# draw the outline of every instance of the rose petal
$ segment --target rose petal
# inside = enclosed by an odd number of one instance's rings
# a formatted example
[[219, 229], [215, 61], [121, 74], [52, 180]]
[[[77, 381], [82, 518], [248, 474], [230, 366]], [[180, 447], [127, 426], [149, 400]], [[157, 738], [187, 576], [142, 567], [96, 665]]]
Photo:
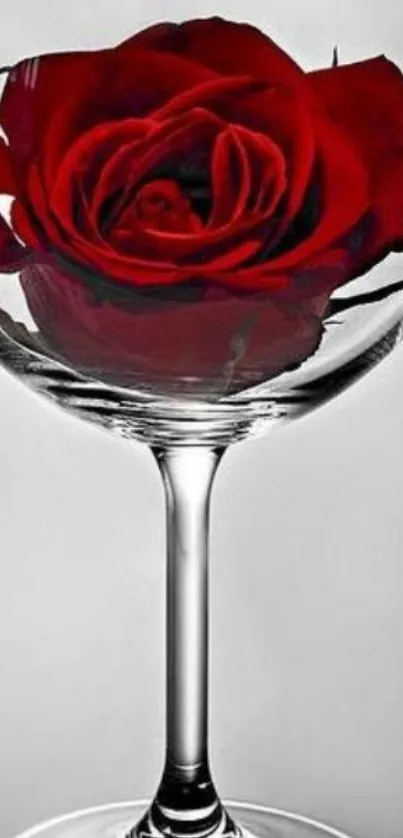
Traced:
[[0, 122], [10, 141], [13, 157], [18, 168], [19, 183], [22, 189], [28, 165], [39, 150], [46, 164], [46, 182], [51, 183], [55, 167], [62, 153], [79, 133], [106, 118], [143, 115], [182, 90], [213, 78], [215, 74], [195, 62], [171, 55], [164, 58], [144, 50], [128, 52], [116, 49], [48, 54], [26, 59], [11, 69], [0, 103]]
[[8, 137], [20, 182], [23, 182], [27, 166], [32, 158], [42, 146], [49, 123], [63, 102], [71, 96], [71, 91], [75, 90], [77, 96], [85, 87], [85, 82], [94, 64], [99, 61], [104, 53], [98, 52], [69, 52], [28, 58], [20, 62], [11, 69], [0, 102], [0, 123]]
[[349, 251], [348, 235], [346, 242], [342, 240], [327, 250], [314, 254], [304, 262], [283, 270], [273, 271], [270, 262], [264, 262], [249, 268], [241, 268], [232, 272], [211, 273], [210, 279], [229, 289], [239, 289], [245, 291], [259, 291], [273, 293], [280, 293], [291, 304], [293, 299], [298, 305], [305, 299], [309, 301], [317, 293], [323, 293], [329, 295], [338, 287], [351, 279], [354, 271], [354, 255]]
[[[155, 123], [147, 119], [127, 119], [121, 121], [98, 125], [81, 135], [70, 147], [64, 156], [58, 168], [56, 178], [51, 188], [49, 200], [55, 213], [62, 221], [65, 229], [71, 229], [74, 213], [74, 195], [75, 185], [84, 178], [88, 167], [92, 172], [92, 177], [95, 181], [92, 194], [88, 196], [91, 205], [94, 201], [98, 204], [109, 196], [103, 194], [102, 164], [110, 165], [115, 149], [127, 148], [127, 141], [136, 142], [144, 138], [155, 127]], [[94, 234], [98, 236], [98, 226], [91, 211], [89, 216]], [[101, 198], [97, 201], [98, 192], [102, 193]]]
[[55, 182], [61, 178], [64, 170], [75, 170], [81, 181], [85, 192], [90, 200], [97, 185], [100, 173], [112, 155], [121, 144], [137, 137], [143, 137], [155, 124], [149, 119], [128, 118], [120, 120], [113, 120], [97, 124], [88, 130], [83, 132], [69, 147], [61, 157], [50, 183], [46, 179], [46, 171], [43, 170], [42, 179], [49, 194], [55, 186]]
[[403, 146], [403, 75], [399, 68], [383, 56], [356, 63], [314, 72], [307, 75], [318, 98], [325, 106], [329, 115], [345, 129], [356, 143], [371, 172], [377, 169], [387, 155]]
[[[285, 187], [284, 161], [279, 150], [268, 138], [251, 134], [241, 127], [233, 126], [227, 130], [231, 132], [241, 165], [241, 179], [238, 188], [230, 193], [230, 201], [224, 189], [219, 191], [228, 211], [225, 219], [224, 203], [218, 213], [217, 202], [209, 224], [203, 229], [184, 235], [165, 230], [138, 230], [132, 241], [131, 254], [142, 258], [157, 254], [166, 262], [174, 260], [184, 268], [199, 270], [198, 262], [200, 257], [207, 270], [223, 270], [225, 265], [229, 269], [252, 257], [262, 243], [262, 239], [253, 234], [253, 226], [262, 221], [263, 214], [253, 216], [253, 193], [251, 197], [251, 207], [244, 219], [241, 215], [251, 188], [247, 173], [249, 163], [243, 147], [244, 142], [249, 145], [250, 157], [253, 164], [254, 190], [258, 201], [268, 194], [260, 191], [267, 181], [269, 170], [274, 184], [270, 202], [266, 200], [265, 213], [271, 211]], [[94, 226], [106, 196], [118, 190], [122, 181], [129, 184], [128, 191], [132, 190], [140, 174], [143, 178], [148, 169], [163, 162], [166, 155], [185, 153], [193, 136], [198, 145], [209, 137], [204, 137], [206, 129], [213, 139], [220, 125], [218, 119], [202, 109], [198, 108], [158, 126], [142, 141], [133, 146], [129, 144], [122, 146], [107, 164], [99, 180], [93, 197], [92, 210], [92, 222]], [[229, 163], [213, 157], [213, 189], [228, 169]], [[61, 185], [59, 180], [53, 194], [52, 206], [57, 210], [56, 190]], [[74, 223], [70, 220], [68, 228], [71, 235], [75, 235]], [[59, 218], [66, 225], [66, 216], [59, 213]], [[122, 206], [127, 199], [122, 193]]]
[[124, 144], [108, 162], [101, 175], [91, 203], [91, 209], [94, 220], [98, 216], [106, 194], [111, 193], [117, 188], [122, 190], [122, 179], [125, 187], [118, 202], [123, 207], [139, 178], [143, 178], [155, 167], [162, 164], [172, 155], [180, 156], [185, 155], [194, 145], [198, 148], [212, 142], [222, 123], [211, 113], [201, 108], [194, 108], [188, 112], [156, 124], [142, 142]]
[[0, 272], [13, 273], [19, 270], [31, 260], [31, 250], [22, 246], [16, 238], [0, 213]]
[[288, 227], [300, 208], [312, 175], [315, 158], [317, 142], [315, 124], [317, 117], [315, 111], [308, 106], [306, 99], [291, 88], [279, 87], [271, 90], [242, 97], [229, 104], [228, 108], [221, 108], [223, 118], [244, 126], [249, 131], [268, 137], [279, 149], [287, 163], [287, 193], [281, 218], [278, 219], [277, 238]]
[[219, 227], [240, 217], [245, 209], [251, 186], [251, 175], [248, 158], [242, 143], [238, 139], [235, 131], [229, 126], [220, 133], [216, 140], [212, 154], [211, 169], [212, 193], [212, 207], [208, 225], [209, 229]]
[[[154, 266], [157, 275], [151, 278], [151, 282], [158, 282], [161, 271], [172, 270], [172, 255], [170, 246], [164, 249], [160, 247], [161, 240], [156, 240], [139, 223], [133, 239], [133, 247], [130, 253], [116, 252], [114, 246], [110, 246], [107, 236], [89, 240], [82, 235], [72, 216], [72, 204], [68, 187], [68, 179], [71, 174], [71, 160], [61, 169], [51, 197], [51, 208], [69, 244], [73, 246], [102, 271], [112, 264], [124, 270], [125, 278], [129, 269], [133, 282], [143, 268], [148, 273]], [[158, 124], [157, 128], [136, 147], [135, 165], [131, 165], [129, 177], [120, 176], [130, 190], [140, 175], [144, 176], [149, 167], [164, 161], [165, 157], [173, 152], [184, 154], [194, 138], [198, 143], [215, 135], [220, 124], [216, 117], [199, 108], [193, 110], [188, 114], [173, 118], [165, 123]], [[128, 150], [133, 157], [132, 145], [123, 145], [107, 165], [94, 193], [91, 214], [91, 222], [95, 225], [106, 196], [120, 185], [115, 183], [115, 167]], [[176, 245], [181, 244], [187, 237], [176, 235]], [[62, 252], [70, 253], [62, 243]], [[122, 191], [122, 207], [125, 195]], [[168, 241], [173, 234], [167, 233]], [[73, 147], [71, 153], [74, 157], [75, 151]], [[120, 270], [117, 276], [123, 276]], [[159, 255], [159, 262], [155, 261]]]
[[17, 199], [13, 201], [11, 208], [11, 220], [13, 229], [24, 243], [37, 251], [41, 250], [41, 239], [39, 235], [35, 221], [29, 213], [27, 208]]
[[220, 227], [234, 222], [244, 215], [250, 219], [255, 215], [257, 224], [264, 217], [269, 219], [286, 187], [286, 165], [280, 150], [269, 138], [236, 125], [230, 125], [217, 137], [212, 159], [212, 177], [213, 203], [208, 228]]
[[68, 243], [61, 227], [52, 212], [44, 185], [42, 176], [37, 164], [32, 164], [28, 170], [27, 185], [27, 192], [28, 200], [23, 203], [32, 210], [31, 212], [43, 233], [41, 238], [46, 246], [50, 249], [57, 246], [66, 247]]
[[74, 267], [80, 259], [85, 273], [85, 265], [91, 270], [97, 270], [101, 273], [135, 284], [162, 284], [185, 280], [186, 276], [178, 275], [175, 266], [162, 260], [146, 259], [139, 257], [128, 256], [111, 248], [104, 242], [100, 245], [81, 235], [79, 230], [72, 227], [69, 235], [64, 236], [62, 228], [52, 214], [37, 167], [33, 165], [30, 170], [29, 177], [29, 184], [30, 194], [34, 203], [36, 220], [42, 225], [44, 233], [41, 237], [42, 247], [50, 253], [55, 253], [65, 257]]
[[124, 253], [106, 249], [101, 252], [90, 242], [79, 241], [72, 247], [65, 247], [59, 254], [55, 254], [52, 264], [66, 264], [73, 276], [89, 276], [96, 283], [98, 276], [133, 286], [160, 286], [183, 283], [189, 280], [189, 272], [182, 271], [176, 265], [165, 262], [125, 255]]
[[102, 54], [99, 64], [87, 77], [80, 89], [73, 89], [69, 98], [59, 110], [54, 111], [49, 129], [44, 138], [43, 161], [46, 183], [51, 182], [61, 158], [70, 145], [80, 134], [105, 121], [146, 116], [157, 107], [161, 106], [179, 92], [214, 78], [214, 73], [192, 61], [173, 55], [163, 56], [148, 50], [138, 49], [129, 53], [115, 49]]
[[224, 97], [212, 104], [216, 113], [233, 122], [237, 122], [270, 136], [280, 147], [289, 163], [289, 198], [281, 229], [285, 229], [300, 207], [310, 177], [314, 155], [314, 138], [310, 111], [316, 107], [315, 100], [305, 74], [291, 58], [266, 35], [253, 26], [231, 22], [215, 18], [188, 21], [182, 24], [162, 24], [151, 27], [125, 41], [120, 48], [133, 49], [138, 45], [180, 55], [187, 55], [222, 74], [247, 73], [257, 81], [262, 81], [271, 86], [272, 90], [236, 97]]
[[12, 158], [11, 158], [9, 146], [5, 143], [3, 138], [0, 137], [0, 194], [16, 195], [16, 183], [13, 166]]
[[403, 77], [401, 71], [391, 62], [382, 56], [366, 61], [312, 73], [309, 77], [315, 93], [325, 106], [332, 119], [340, 124], [356, 144], [367, 164], [372, 186], [371, 204], [378, 221], [376, 238], [372, 243], [373, 259], [384, 248], [401, 247], [403, 242]]
[[234, 126], [233, 130], [243, 145], [248, 158], [251, 174], [251, 183], [250, 194], [252, 211], [257, 213], [268, 220], [274, 211], [288, 184], [286, 173], [287, 169], [286, 161], [279, 147], [268, 137], [260, 133], [246, 129], [242, 126]]
[[304, 73], [288, 55], [265, 34], [255, 27], [248, 24], [229, 21], [217, 17], [187, 21], [181, 24], [169, 23], [152, 26], [123, 42], [119, 49], [127, 51], [134, 50], [139, 46], [179, 55], [186, 56], [222, 74], [250, 74], [253, 78], [274, 84], [288, 85], [299, 88], [307, 87]]
[[157, 120], [164, 120], [196, 106], [208, 107], [216, 112], [221, 103], [225, 103], [228, 107], [228, 100], [234, 96], [253, 93], [257, 89], [261, 89], [262, 85], [250, 76], [237, 75], [226, 77], [218, 77], [183, 91], [179, 93], [161, 107], [151, 113], [150, 118]]
[[385, 156], [378, 166], [376, 178], [373, 188], [371, 203], [374, 215], [377, 221], [375, 234], [371, 244], [372, 253], [376, 256], [382, 249], [399, 250], [403, 249], [403, 146], [402, 149]]
[[[161, 260], [157, 261], [151, 258], [147, 260], [141, 257], [128, 256], [108, 246], [108, 243], [101, 240], [101, 244], [90, 240], [80, 233], [81, 232], [72, 225], [68, 236], [63, 234], [63, 229], [53, 216], [47, 200], [37, 167], [31, 165], [29, 180], [30, 194], [34, 202], [36, 213], [36, 218], [43, 227], [44, 234], [41, 238], [49, 252], [55, 252], [65, 256], [73, 265], [81, 259], [85, 271], [85, 266], [110, 276], [136, 284], [162, 284], [187, 279], [176, 275], [174, 265]], [[139, 227], [139, 238], [142, 232]]]
[[311, 234], [298, 244], [276, 257], [270, 259], [270, 252], [267, 256], [267, 267], [269, 271], [278, 272], [298, 265], [326, 246], [330, 246], [344, 233], [352, 228], [357, 220], [364, 214], [368, 207], [369, 198], [368, 173], [354, 146], [344, 134], [344, 133], [325, 119], [317, 124], [318, 144], [318, 157], [320, 164], [320, 171], [318, 175], [319, 191], [319, 199], [322, 203], [319, 222]]
[[[306, 262], [311, 260], [326, 247], [333, 249], [335, 244], [345, 232], [351, 230], [368, 208], [368, 176], [364, 165], [354, 147], [342, 131], [323, 118], [317, 126], [319, 154], [322, 168], [320, 181], [323, 206], [318, 225], [303, 241], [276, 257], [270, 257], [271, 239], [269, 234], [269, 245], [267, 254], [262, 253], [257, 264], [243, 269], [241, 261], [247, 251], [242, 249], [242, 243], [246, 243], [250, 256], [255, 255], [262, 242], [265, 231], [264, 223], [254, 230], [252, 225], [228, 227], [228, 239], [219, 231], [211, 231], [210, 235], [205, 231], [195, 243], [190, 236], [186, 243], [188, 249], [187, 262], [190, 268], [192, 256], [203, 250], [203, 269], [208, 276], [216, 276], [218, 281], [229, 287], [251, 288], [272, 287], [271, 274], [275, 277], [289, 271], [302, 268]], [[223, 246], [230, 250], [235, 246], [238, 259], [231, 260], [232, 268], [239, 268], [226, 276], [222, 274], [225, 257]], [[172, 255], [174, 242], [170, 242]]]

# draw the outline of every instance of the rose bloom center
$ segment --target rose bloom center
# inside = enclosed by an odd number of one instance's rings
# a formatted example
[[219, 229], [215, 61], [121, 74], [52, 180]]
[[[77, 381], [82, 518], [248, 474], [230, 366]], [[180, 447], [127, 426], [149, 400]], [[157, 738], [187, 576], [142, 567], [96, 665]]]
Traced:
[[133, 202], [132, 211], [137, 221], [146, 228], [167, 232], [180, 233], [194, 233], [203, 226], [200, 218], [193, 210], [191, 202], [181, 187], [176, 181], [165, 179], [158, 179], [142, 185], [138, 190]]

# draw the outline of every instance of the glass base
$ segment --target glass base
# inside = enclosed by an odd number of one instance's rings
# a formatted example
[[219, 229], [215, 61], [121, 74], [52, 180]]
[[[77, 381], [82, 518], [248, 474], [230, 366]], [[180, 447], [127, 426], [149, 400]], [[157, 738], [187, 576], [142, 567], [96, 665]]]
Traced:
[[[84, 810], [43, 823], [22, 833], [18, 838], [124, 838], [144, 814], [147, 807], [147, 801], [121, 803]], [[243, 838], [322, 838], [349, 838], [345, 834], [308, 819], [280, 811], [257, 806], [230, 802], [225, 804], [227, 811], [240, 828]]]

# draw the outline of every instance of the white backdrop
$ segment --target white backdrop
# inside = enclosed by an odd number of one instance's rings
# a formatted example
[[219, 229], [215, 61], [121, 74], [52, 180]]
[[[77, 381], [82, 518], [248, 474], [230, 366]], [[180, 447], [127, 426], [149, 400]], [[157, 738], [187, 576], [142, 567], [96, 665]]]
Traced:
[[[403, 831], [403, 527], [401, 510], [403, 489], [403, 348], [346, 394], [308, 418], [263, 440], [234, 447], [221, 465], [215, 490], [212, 529], [212, 755], [219, 788], [224, 796], [285, 807], [333, 823], [360, 838], [401, 838]], [[0, 678], [0, 838], [7, 838], [36, 821], [82, 806], [149, 795], [154, 789], [161, 769], [163, 722], [163, 499], [157, 471], [146, 448], [114, 440], [50, 407], [0, 370]], [[403, 64], [403, 8], [393, 1], [349, 0], [214, 2], [192, 7], [186, 0], [148, 2], [37, 0], [1, 1], [0, 64], [43, 51], [111, 44], [151, 21], [218, 13], [260, 24], [307, 68], [328, 65], [336, 42], [343, 62], [382, 53]]]

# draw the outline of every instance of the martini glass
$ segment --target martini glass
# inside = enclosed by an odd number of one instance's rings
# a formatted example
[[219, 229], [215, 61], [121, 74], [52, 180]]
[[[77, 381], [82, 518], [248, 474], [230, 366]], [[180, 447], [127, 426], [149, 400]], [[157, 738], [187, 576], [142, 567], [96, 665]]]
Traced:
[[[49, 252], [18, 272], [0, 277], [0, 361], [6, 369], [30, 389], [53, 401], [59, 407], [129, 441], [138, 440], [151, 447], [165, 488], [167, 531], [166, 679], [166, 741], [163, 774], [152, 801], [113, 805], [80, 812], [41, 825], [24, 834], [24, 838], [213, 838], [344, 838], [339, 831], [291, 814], [242, 804], [223, 804], [216, 790], [209, 765], [208, 738], [208, 549], [210, 497], [216, 471], [230, 445], [266, 435], [274, 427], [298, 419], [333, 398], [378, 364], [402, 338], [403, 304], [402, 260], [394, 255], [326, 299], [319, 295], [310, 308], [277, 306], [266, 292], [239, 293], [193, 281], [165, 290], [123, 285], [66, 262]], [[35, 63], [27, 64], [27, 79], [35, 78]], [[3, 216], [7, 214], [7, 201], [2, 203]]]

